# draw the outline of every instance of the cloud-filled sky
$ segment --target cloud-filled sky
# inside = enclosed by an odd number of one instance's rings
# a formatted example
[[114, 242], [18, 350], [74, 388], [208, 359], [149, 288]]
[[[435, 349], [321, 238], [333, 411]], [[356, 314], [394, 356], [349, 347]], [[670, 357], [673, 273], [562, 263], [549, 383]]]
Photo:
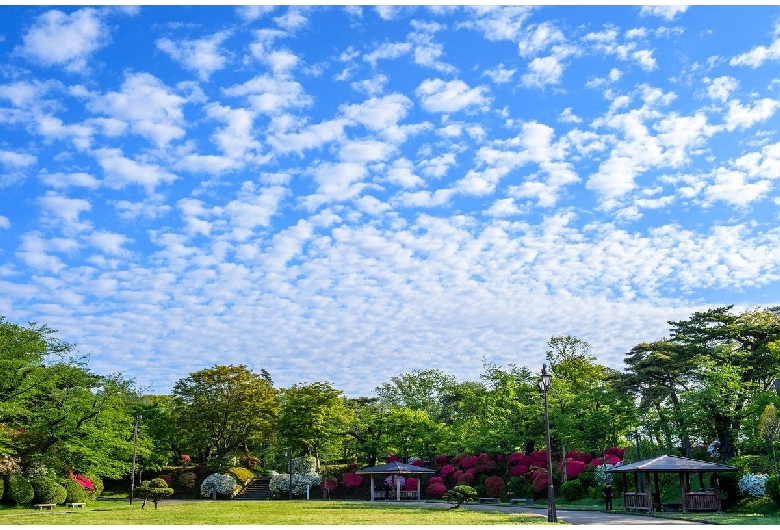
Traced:
[[277, 386], [327, 380], [350, 396], [372, 395], [374, 387], [403, 372], [436, 367], [463, 380], [478, 378], [484, 360], [539, 369], [549, 337], [570, 334], [589, 342], [600, 363], [619, 368], [632, 345], [666, 336], [669, 321], [727, 303], [746, 308], [780, 303], [780, 7], [675, 6], [415, 7], [1, 6], [0, 37], [0, 314], [13, 323], [45, 322], [78, 347], [96, 373], [124, 372], [150, 393], [168, 393], [177, 379], [218, 362], [268, 370]]

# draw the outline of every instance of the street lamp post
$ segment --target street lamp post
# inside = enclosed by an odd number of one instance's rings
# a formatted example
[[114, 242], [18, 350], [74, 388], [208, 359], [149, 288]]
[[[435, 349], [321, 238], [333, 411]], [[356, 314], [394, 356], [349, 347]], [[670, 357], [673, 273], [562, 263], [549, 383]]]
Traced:
[[557, 522], [557, 518], [555, 502], [555, 498], [553, 480], [553, 471], [549, 417], [548, 398], [548, 393], [551, 382], [552, 374], [548, 372], [546, 364], [543, 364], [539, 386], [540, 390], [544, 396], [545, 416], [545, 422], [547, 449], [548, 493], [548, 522]]
[[132, 506], [134, 494], [135, 479], [136, 459], [137, 439], [138, 433], [139, 423], [142, 417], [141, 415], [137, 415], [135, 419], [134, 431], [133, 438], [133, 448], [132, 461], [131, 480], [130, 503]]
[[[635, 431], [626, 433], [626, 439], [630, 442], [635, 439], [636, 447], [636, 451], [637, 461], [641, 460], [640, 440], [640, 436], [638, 431]], [[643, 478], [641, 473], [639, 473], [638, 478], [638, 489], [640, 493], [644, 491]]]
[[293, 474], [292, 457], [292, 453], [291, 449], [287, 451], [288, 461], [288, 466], [289, 488], [289, 495], [288, 500], [292, 500], [293, 481], [292, 472]]

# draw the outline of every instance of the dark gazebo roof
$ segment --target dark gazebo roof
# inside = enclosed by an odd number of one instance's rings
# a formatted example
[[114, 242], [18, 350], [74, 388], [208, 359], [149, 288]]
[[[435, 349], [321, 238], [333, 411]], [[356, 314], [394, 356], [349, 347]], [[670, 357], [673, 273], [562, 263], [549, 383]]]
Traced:
[[364, 469], [356, 471], [357, 474], [379, 474], [383, 473], [394, 474], [410, 474], [431, 473], [435, 473], [435, 471], [427, 468], [406, 464], [399, 462], [393, 462], [378, 466]]
[[663, 455], [660, 456], [612, 468], [606, 471], [610, 473], [656, 472], [707, 472], [730, 471], [738, 471], [735, 467], [710, 462], [675, 456]]

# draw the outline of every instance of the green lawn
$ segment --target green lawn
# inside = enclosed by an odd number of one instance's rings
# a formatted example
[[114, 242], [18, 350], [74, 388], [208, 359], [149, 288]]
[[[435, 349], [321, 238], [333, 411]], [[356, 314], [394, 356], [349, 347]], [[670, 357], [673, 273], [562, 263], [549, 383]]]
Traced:
[[88, 505], [86, 509], [71, 509], [59, 508], [52, 512], [40, 512], [31, 508], [0, 510], [0, 525], [98, 525], [121, 524], [148, 525], [182, 525], [187, 524], [210, 525], [272, 525], [295, 524], [320, 525], [468, 525], [547, 524], [545, 518], [512, 514], [445, 509], [450, 505], [438, 504], [427, 507], [417, 507], [379, 503], [331, 501], [219, 501], [199, 500], [185, 503], [168, 503], [161, 501], [158, 511], [148, 502], [145, 509], [141, 510], [141, 501], [136, 501], [131, 507], [128, 502], [114, 501], [102, 501]]

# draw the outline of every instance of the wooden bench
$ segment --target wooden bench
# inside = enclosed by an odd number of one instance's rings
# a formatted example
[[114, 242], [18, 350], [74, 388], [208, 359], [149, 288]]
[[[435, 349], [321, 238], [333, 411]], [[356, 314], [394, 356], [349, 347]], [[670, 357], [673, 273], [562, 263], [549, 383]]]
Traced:
[[82, 508], [83, 508], [87, 505], [86, 504], [85, 502], [70, 502], [66, 503], [66, 506], [73, 508], [77, 507]]
[[516, 505], [520, 504], [533, 505], [533, 499], [521, 498], [513, 498], [509, 500], [510, 505]]
[[52, 510], [55, 505], [56, 504], [35, 504], [34, 507], [38, 510], [42, 511], [44, 509], [42, 508], [47, 508], [48, 510]]
[[500, 502], [500, 499], [495, 497], [483, 497], [478, 499], [479, 504], [480, 503], [487, 503], [496, 504]]

